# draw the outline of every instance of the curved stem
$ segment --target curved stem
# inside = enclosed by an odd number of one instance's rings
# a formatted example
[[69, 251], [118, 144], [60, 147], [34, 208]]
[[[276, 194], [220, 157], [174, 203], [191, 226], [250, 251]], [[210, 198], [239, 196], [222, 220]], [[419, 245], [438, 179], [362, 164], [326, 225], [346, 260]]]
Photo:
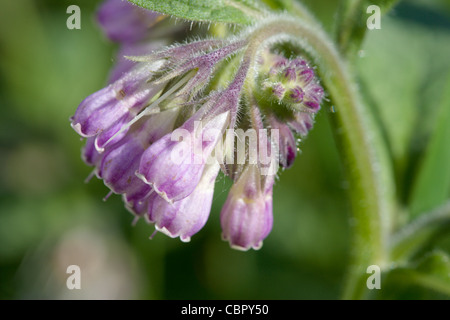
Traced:
[[362, 105], [347, 68], [338, 52], [323, 31], [300, 20], [287, 17], [276, 17], [272, 20], [266, 21], [251, 33], [249, 47], [244, 55], [255, 54], [264, 41], [279, 41], [285, 37], [287, 41], [292, 42], [310, 54], [319, 68], [319, 73], [337, 111], [332, 117], [336, 137], [345, 166], [350, 184], [350, 190], [349, 194], [353, 211], [353, 248], [351, 254], [352, 266], [347, 279], [344, 292], [344, 299], [358, 299], [363, 298], [366, 284], [366, 270], [368, 266], [375, 264], [381, 266], [385, 266], [386, 246], [386, 234], [390, 227], [390, 220], [391, 206], [394, 188], [389, 164], [385, 157], [386, 151], [373, 125], [372, 119], [367, 109]]

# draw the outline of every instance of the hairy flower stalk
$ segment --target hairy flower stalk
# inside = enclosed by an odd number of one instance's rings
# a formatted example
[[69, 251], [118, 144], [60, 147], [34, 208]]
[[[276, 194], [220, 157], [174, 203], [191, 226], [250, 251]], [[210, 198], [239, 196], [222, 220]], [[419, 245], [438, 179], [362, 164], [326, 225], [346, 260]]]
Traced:
[[[213, 198], [215, 180], [220, 170], [234, 181], [221, 213], [222, 237], [234, 248], [242, 250], [259, 249], [272, 228], [273, 217], [272, 208], [273, 186], [278, 165], [284, 168], [291, 167], [297, 155], [297, 137], [306, 136], [313, 125], [314, 117], [320, 108], [324, 93], [310, 64], [300, 56], [288, 57], [264, 44], [264, 35], [254, 36], [256, 28], [252, 28], [228, 39], [206, 39], [157, 50], [144, 51], [152, 46], [149, 22], [159, 18], [153, 14], [129, 7], [116, 10], [117, 1], [109, 0], [101, 8], [99, 18], [108, 35], [114, 40], [138, 50], [125, 63], [120, 59], [108, 86], [83, 100], [71, 120], [75, 131], [88, 139], [82, 155], [86, 163], [95, 167], [95, 173], [112, 192], [122, 195], [126, 207], [138, 217], [143, 217], [160, 232], [187, 241], [205, 225], [209, 215]], [[235, 71], [224, 74], [224, 65], [231, 59], [240, 62]], [[106, 21], [113, 18], [118, 24]], [[122, 1], [121, 6], [130, 6]]]

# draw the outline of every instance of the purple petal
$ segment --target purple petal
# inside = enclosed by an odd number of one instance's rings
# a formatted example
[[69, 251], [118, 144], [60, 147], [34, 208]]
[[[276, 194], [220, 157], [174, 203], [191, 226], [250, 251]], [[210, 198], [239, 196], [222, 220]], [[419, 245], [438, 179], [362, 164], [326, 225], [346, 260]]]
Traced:
[[309, 68], [306, 68], [299, 73], [299, 78], [301, 81], [303, 86], [305, 86], [309, 84], [313, 79], [315, 75], [313, 69]]
[[86, 164], [90, 165], [91, 166], [97, 166], [101, 160], [101, 156], [95, 147], [95, 137], [89, 137], [91, 138], [87, 138], [85, 146], [83, 147], [82, 154], [82, 158]]
[[284, 76], [287, 80], [291, 81], [295, 81], [296, 79], [296, 70], [294, 68], [288, 67], [284, 70]]
[[219, 166], [216, 164], [207, 166], [201, 180], [193, 192], [187, 197], [179, 201], [174, 202], [173, 204], [169, 203], [159, 196], [154, 198], [149, 204], [148, 220], [154, 223], [157, 230], [164, 233], [173, 238], [178, 237], [185, 242], [190, 241], [191, 236], [198, 232], [205, 224], [209, 215], [213, 198], [215, 180], [219, 171]]
[[279, 71], [283, 68], [288, 65], [288, 59], [287, 59], [283, 57], [282, 56], [269, 54], [269, 61], [270, 59], [272, 60], [271, 62], [273, 63], [271, 67], [270, 66], [269, 74], [274, 75], [278, 74]]
[[157, 66], [157, 64], [141, 64], [139, 67], [128, 73], [112, 84], [88, 97], [81, 103], [72, 119], [72, 127], [81, 135], [85, 137], [89, 137], [100, 134], [105, 130], [114, 126], [114, 130], [105, 131], [103, 140], [106, 141], [114, 135], [119, 127], [134, 117], [147, 103], [151, 97], [160, 91], [160, 86], [149, 86], [146, 81]]
[[307, 107], [313, 112], [317, 112], [320, 108], [320, 104], [318, 102], [309, 100], [310, 101], [304, 101], [303, 104]]
[[305, 89], [307, 97], [311, 100], [317, 102], [320, 106], [320, 104], [322, 101], [324, 95], [324, 91], [322, 87], [319, 85], [315, 83], [313, 84], [311, 84]]
[[128, 193], [123, 194], [122, 198], [125, 203], [125, 207], [132, 213], [138, 216], [143, 216], [147, 214], [148, 208], [150, 204], [154, 197], [157, 197], [157, 194], [153, 192], [153, 190], [150, 186], [146, 184], [139, 180], [134, 186], [133, 190], [128, 190]]
[[297, 153], [297, 147], [294, 135], [288, 125], [281, 122], [276, 119], [275, 117], [270, 118], [270, 122], [272, 129], [276, 129], [279, 130], [279, 143], [280, 161], [280, 165], [285, 168], [290, 168], [295, 160]]
[[290, 97], [293, 101], [295, 103], [301, 103], [303, 100], [304, 96], [304, 92], [300, 86], [297, 86], [292, 89], [291, 89], [290, 93]]
[[136, 6], [126, 1], [118, 0], [106, 0], [101, 6], [98, 11], [97, 17], [102, 28], [109, 39], [116, 42], [131, 43], [139, 41], [146, 37], [148, 29], [157, 21], [159, 14]]
[[114, 192], [119, 194], [124, 193], [134, 193], [136, 189], [142, 189], [145, 184], [134, 174], [139, 168], [141, 158], [145, 150], [153, 143], [165, 135], [173, 129], [178, 113], [177, 108], [159, 113], [143, 119], [131, 127], [130, 130], [122, 140], [109, 148], [104, 152], [98, 175], [103, 178], [105, 184]]
[[272, 93], [280, 100], [282, 99], [284, 95], [286, 90], [282, 84], [280, 83], [275, 83], [272, 88]]
[[222, 235], [223, 239], [229, 241], [231, 247], [241, 250], [258, 249], [262, 246], [262, 241], [269, 233], [272, 227], [272, 217], [271, 192], [267, 192], [267, 197], [261, 185], [261, 175], [257, 166], [249, 165], [243, 172], [231, 189], [227, 199], [222, 209], [221, 214]]
[[311, 115], [311, 114], [304, 112], [297, 112], [295, 115], [295, 120], [291, 121], [288, 123], [292, 128], [295, 132], [303, 136], [306, 136], [313, 126], [313, 119]]
[[291, 67], [296, 68], [298, 69], [307, 67], [307, 65], [306, 61], [300, 58], [296, 58], [296, 59], [290, 61], [290, 63], [289, 63]]
[[[167, 201], [171, 202], [178, 201], [190, 195], [193, 191], [199, 182], [203, 173], [207, 159], [213, 150], [217, 143], [222, 137], [223, 133], [229, 122], [229, 111], [218, 115], [208, 121], [195, 123], [196, 114], [174, 133], [168, 134], [156, 142], [146, 150], [142, 156], [138, 172], [139, 177], [145, 182], [151, 185], [155, 190], [159, 194]], [[183, 134], [181, 142], [178, 136], [174, 135], [180, 132]], [[204, 112], [200, 110], [197, 112]]]
[[264, 239], [268, 236], [272, 229], [273, 223], [273, 188], [275, 175], [270, 175], [272, 176], [266, 176], [264, 184], [264, 194], [265, 208], [264, 215], [265, 219], [264, 223], [265, 227], [262, 232], [262, 239]]

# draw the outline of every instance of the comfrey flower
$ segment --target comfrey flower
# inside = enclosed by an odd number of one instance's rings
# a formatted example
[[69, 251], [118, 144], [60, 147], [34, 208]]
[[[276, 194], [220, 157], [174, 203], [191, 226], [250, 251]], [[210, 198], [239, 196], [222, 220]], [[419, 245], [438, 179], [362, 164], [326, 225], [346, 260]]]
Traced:
[[[302, 57], [289, 58], [271, 48], [270, 43], [256, 50], [251, 30], [226, 39], [206, 39], [156, 50], [151, 50], [134, 55], [111, 77], [109, 85], [83, 100], [71, 120], [75, 132], [88, 139], [82, 153], [84, 161], [95, 168], [94, 172], [113, 193], [122, 195], [126, 208], [136, 215], [155, 225], [157, 231], [187, 241], [205, 225], [209, 215], [213, 198], [215, 180], [221, 170], [234, 181], [221, 213], [222, 237], [234, 248], [243, 250], [258, 249], [271, 230], [273, 221], [272, 202], [273, 187], [278, 166], [289, 168], [293, 163], [297, 154], [297, 141], [299, 136], [306, 136], [313, 124], [314, 116], [320, 108], [324, 93], [315, 76], [314, 70]], [[122, 43], [139, 43], [140, 48], [151, 48], [148, 26], [157, 16], [131, 8], [115, 9], [118, 1], [108, 0], [102, 7], [99, 16], [106, 33], [113, 39]], [[113, 17], [121, 27], [107, 20]]]

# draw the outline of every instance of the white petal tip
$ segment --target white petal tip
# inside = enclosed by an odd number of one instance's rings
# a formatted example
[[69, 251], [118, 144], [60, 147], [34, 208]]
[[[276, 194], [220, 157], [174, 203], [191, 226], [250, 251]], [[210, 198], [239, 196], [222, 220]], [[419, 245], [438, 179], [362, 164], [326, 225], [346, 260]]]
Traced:
[[173, 199], [168, 198], [167, 194], [163, 191], [159, 190], [157, 186], [154, 183], [147, 180], [144, 175], [137, 171], [136, 170], [135, 175], [140, 179], [146, 184], [150, 185], [156, 193], [164, 199], [164, 200], [172, 205], [173, 205], [174, 202]]
[[162, 227], [162, 228], [157, 225], [155, 225], [156, 232], [157, 231], [158, 231], [172, 238], [177, 238], [179, 237], [181, 241], [185, 243], [190, 242], [191, 238], [189, 236], [181, 235], [179, 231], [178, 233], [173, 233], [169, 231], [166, 227]]
[[83, 133], [81, 128], [81, 124], [79, 123], [73, 123], [72, 121], [71, 126], [74, 130], [75, 131], [81, 136], [87, 138], [85, 137], [89, 137], [89, 136]]
[[245, 252], [251, 249], [256, 250], [258, 250], [262, 248], [263, 242], [261, 241], [255, 245], [243, 246], [235, 244], [232, 243], [231, 240], [222, 234], [222, 240], [228, 242], [231, 248], [236, 250]]

